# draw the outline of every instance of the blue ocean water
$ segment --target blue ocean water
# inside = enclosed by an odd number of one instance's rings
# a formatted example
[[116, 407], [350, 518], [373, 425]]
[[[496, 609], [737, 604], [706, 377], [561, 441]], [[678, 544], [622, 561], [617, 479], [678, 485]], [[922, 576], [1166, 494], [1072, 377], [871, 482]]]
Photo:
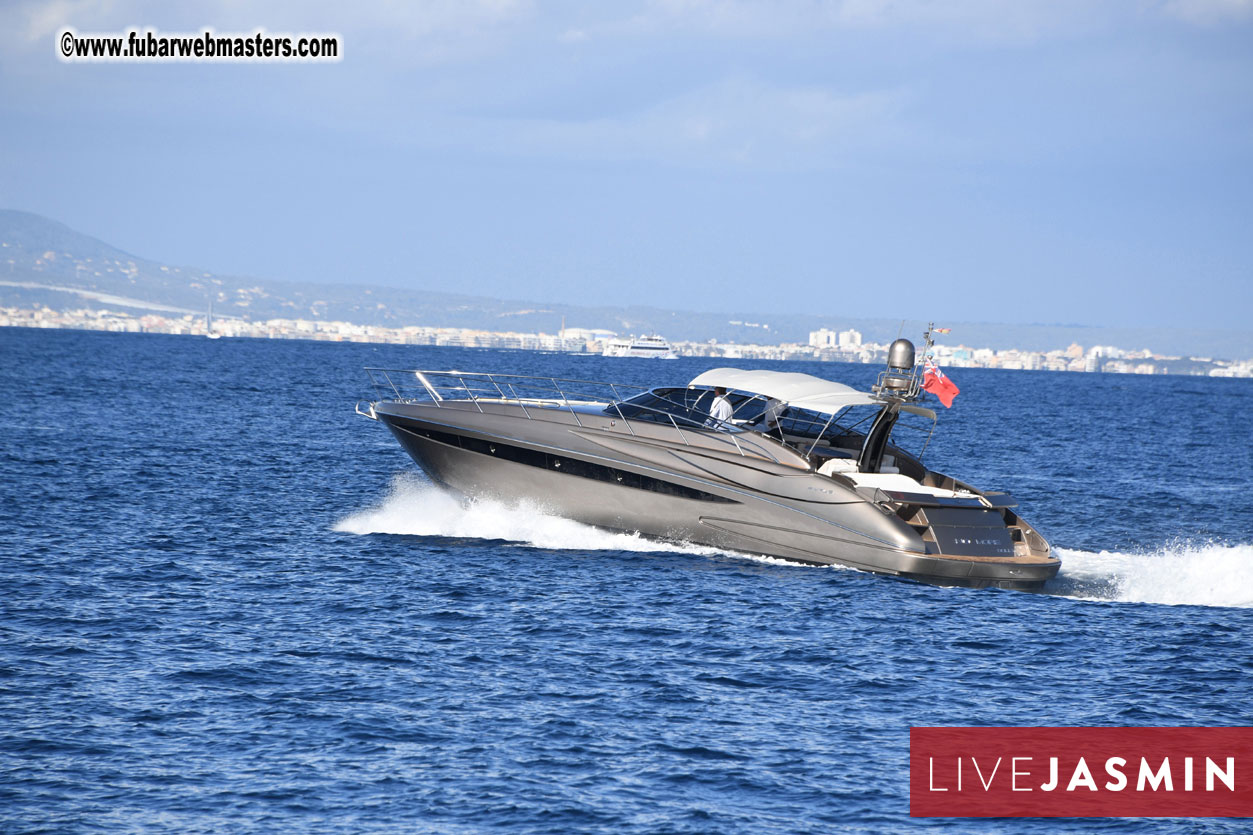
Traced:
[[[911, 820], [908, 816], [908, 728], [913, 725], [1253, 725], [1253, 381], [951, 370], [962, 391], [926, 456], [931, 466], [979, 485], [1009, 489], [1066, 561], [1045, 594], [947, 589], [597, 531], [521, 508], [461, 503], [429, 485], [382, 426], [353, 415], [352, 403], [370, 394], [362, 366], [453, 368], [681, 384], [710, 366], [709, 361], [610, 360], [536, 353], [0, 329], [0, 637], [0, 830], [7, 832], [698, 832], [1243, 832], [1243, 822], [1216, 820]], [[851, 365], [743, 363], [869, 384], [877, 368]]]

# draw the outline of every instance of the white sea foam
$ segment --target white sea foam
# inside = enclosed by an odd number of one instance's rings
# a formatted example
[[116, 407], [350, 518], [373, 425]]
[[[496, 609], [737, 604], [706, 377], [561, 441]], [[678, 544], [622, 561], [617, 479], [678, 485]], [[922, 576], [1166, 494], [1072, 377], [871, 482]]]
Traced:
[[537, 505], [529, 503], [510, 505], [484, 499], [462, 500], [415, 476], [404, 474], [394, 478], [386, 498], [377, 506], [348, 515], [334, 526], [337, 531], [359, 534], [387, 534], [504, 540], [546, 549], [607, 550], [650, 552], [678, 552], [705, 555], [722, 554], [720, 550], [703, 546], [662, 543], [638, 535], [605, 531], [546, 513]]
[[1057, 578], [1046, 586], [1046, 592], [1073, 597], [1125, 602], [1253, 608], [1253, 544], [1184, 543], [1145, 553], [1124, 553], [1104, 551], [1095, 553], [1058, 548], [1056, 552], [1063, 562]]
[[[397, 475], [382, 503], [342, 518], [334, 530], [357, 534], [388, 534], [500, 540], [548, 549], [678, 552], [701, 555], [721, 555], [764, 563], [801, 568], [800, 564], [763, 556], [755, 556], [698, 545], [662, 543], [634, 534], [612, 533], [549, 514], [534, 504], [507, 505], [489, 500], [461, 500], [413, 474]], [[1045, 587], [1046, 593], [1089, 600], [1226, 607], [1253, 607], [1253, 545], [1205, 544], [1181, 544], [1149, 553], [1091, 552], [1057, 548], [1063, 563], [1059, 576]]]

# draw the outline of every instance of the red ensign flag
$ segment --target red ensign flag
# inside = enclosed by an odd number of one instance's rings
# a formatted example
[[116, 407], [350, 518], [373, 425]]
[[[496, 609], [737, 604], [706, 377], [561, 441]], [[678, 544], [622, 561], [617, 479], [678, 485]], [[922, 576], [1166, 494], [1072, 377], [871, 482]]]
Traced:
[[925, 391], [931, 392], [941, 401], [946, 408], [951, 408], [953, 400], [961, 391], [936, 365], [928, 364], [925, 371], [923, 387]]

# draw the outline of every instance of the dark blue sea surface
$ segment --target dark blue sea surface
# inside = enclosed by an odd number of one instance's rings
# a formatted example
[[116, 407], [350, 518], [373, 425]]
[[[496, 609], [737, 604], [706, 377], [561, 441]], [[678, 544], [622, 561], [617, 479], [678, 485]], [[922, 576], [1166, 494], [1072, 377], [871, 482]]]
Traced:
[[[917, 725], [1253, 725], [1253, 381], [950, 369], [963, 394], [941, 418], [926, 461], [980, 487], [1009, 489], [1066, 562], [1046, 594], [938, 588], [835, 568], [815, 568], [588, 529], [529, 509], [458, 501], [429, 486], [383, 426], [353, 415], [353, 402], [371, 395], [362, 366], [453, 368], [681, 385], [712, 363], [695, 359], [666, 362], [494, 351], [0, 329], [0, 830], [7, 832], [504, 832], [687, 833], [1247, 831], [1239, 820], [911, 820], [908, 815], [908, 730]], [[738, 363], [819, 374], [864, 387], [878, 368], [836, 364]]]

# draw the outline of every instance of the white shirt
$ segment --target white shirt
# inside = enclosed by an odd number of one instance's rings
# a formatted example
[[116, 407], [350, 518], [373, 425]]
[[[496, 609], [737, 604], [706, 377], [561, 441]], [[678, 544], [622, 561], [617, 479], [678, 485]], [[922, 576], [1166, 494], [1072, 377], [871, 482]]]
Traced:
[[706, 423], [716, 428], [720, 427], [732, 418], [733, 411], [732, 407], [725, 395], [720, 395], [715, 397], [710, 409], [711, 420]]
[[760, 429], [764, 432], [771, 432], [779, 427], [780, 412], [782, 411], [782, 402], [773, 398], [767, 400], [766, 407], [760, 419]]

